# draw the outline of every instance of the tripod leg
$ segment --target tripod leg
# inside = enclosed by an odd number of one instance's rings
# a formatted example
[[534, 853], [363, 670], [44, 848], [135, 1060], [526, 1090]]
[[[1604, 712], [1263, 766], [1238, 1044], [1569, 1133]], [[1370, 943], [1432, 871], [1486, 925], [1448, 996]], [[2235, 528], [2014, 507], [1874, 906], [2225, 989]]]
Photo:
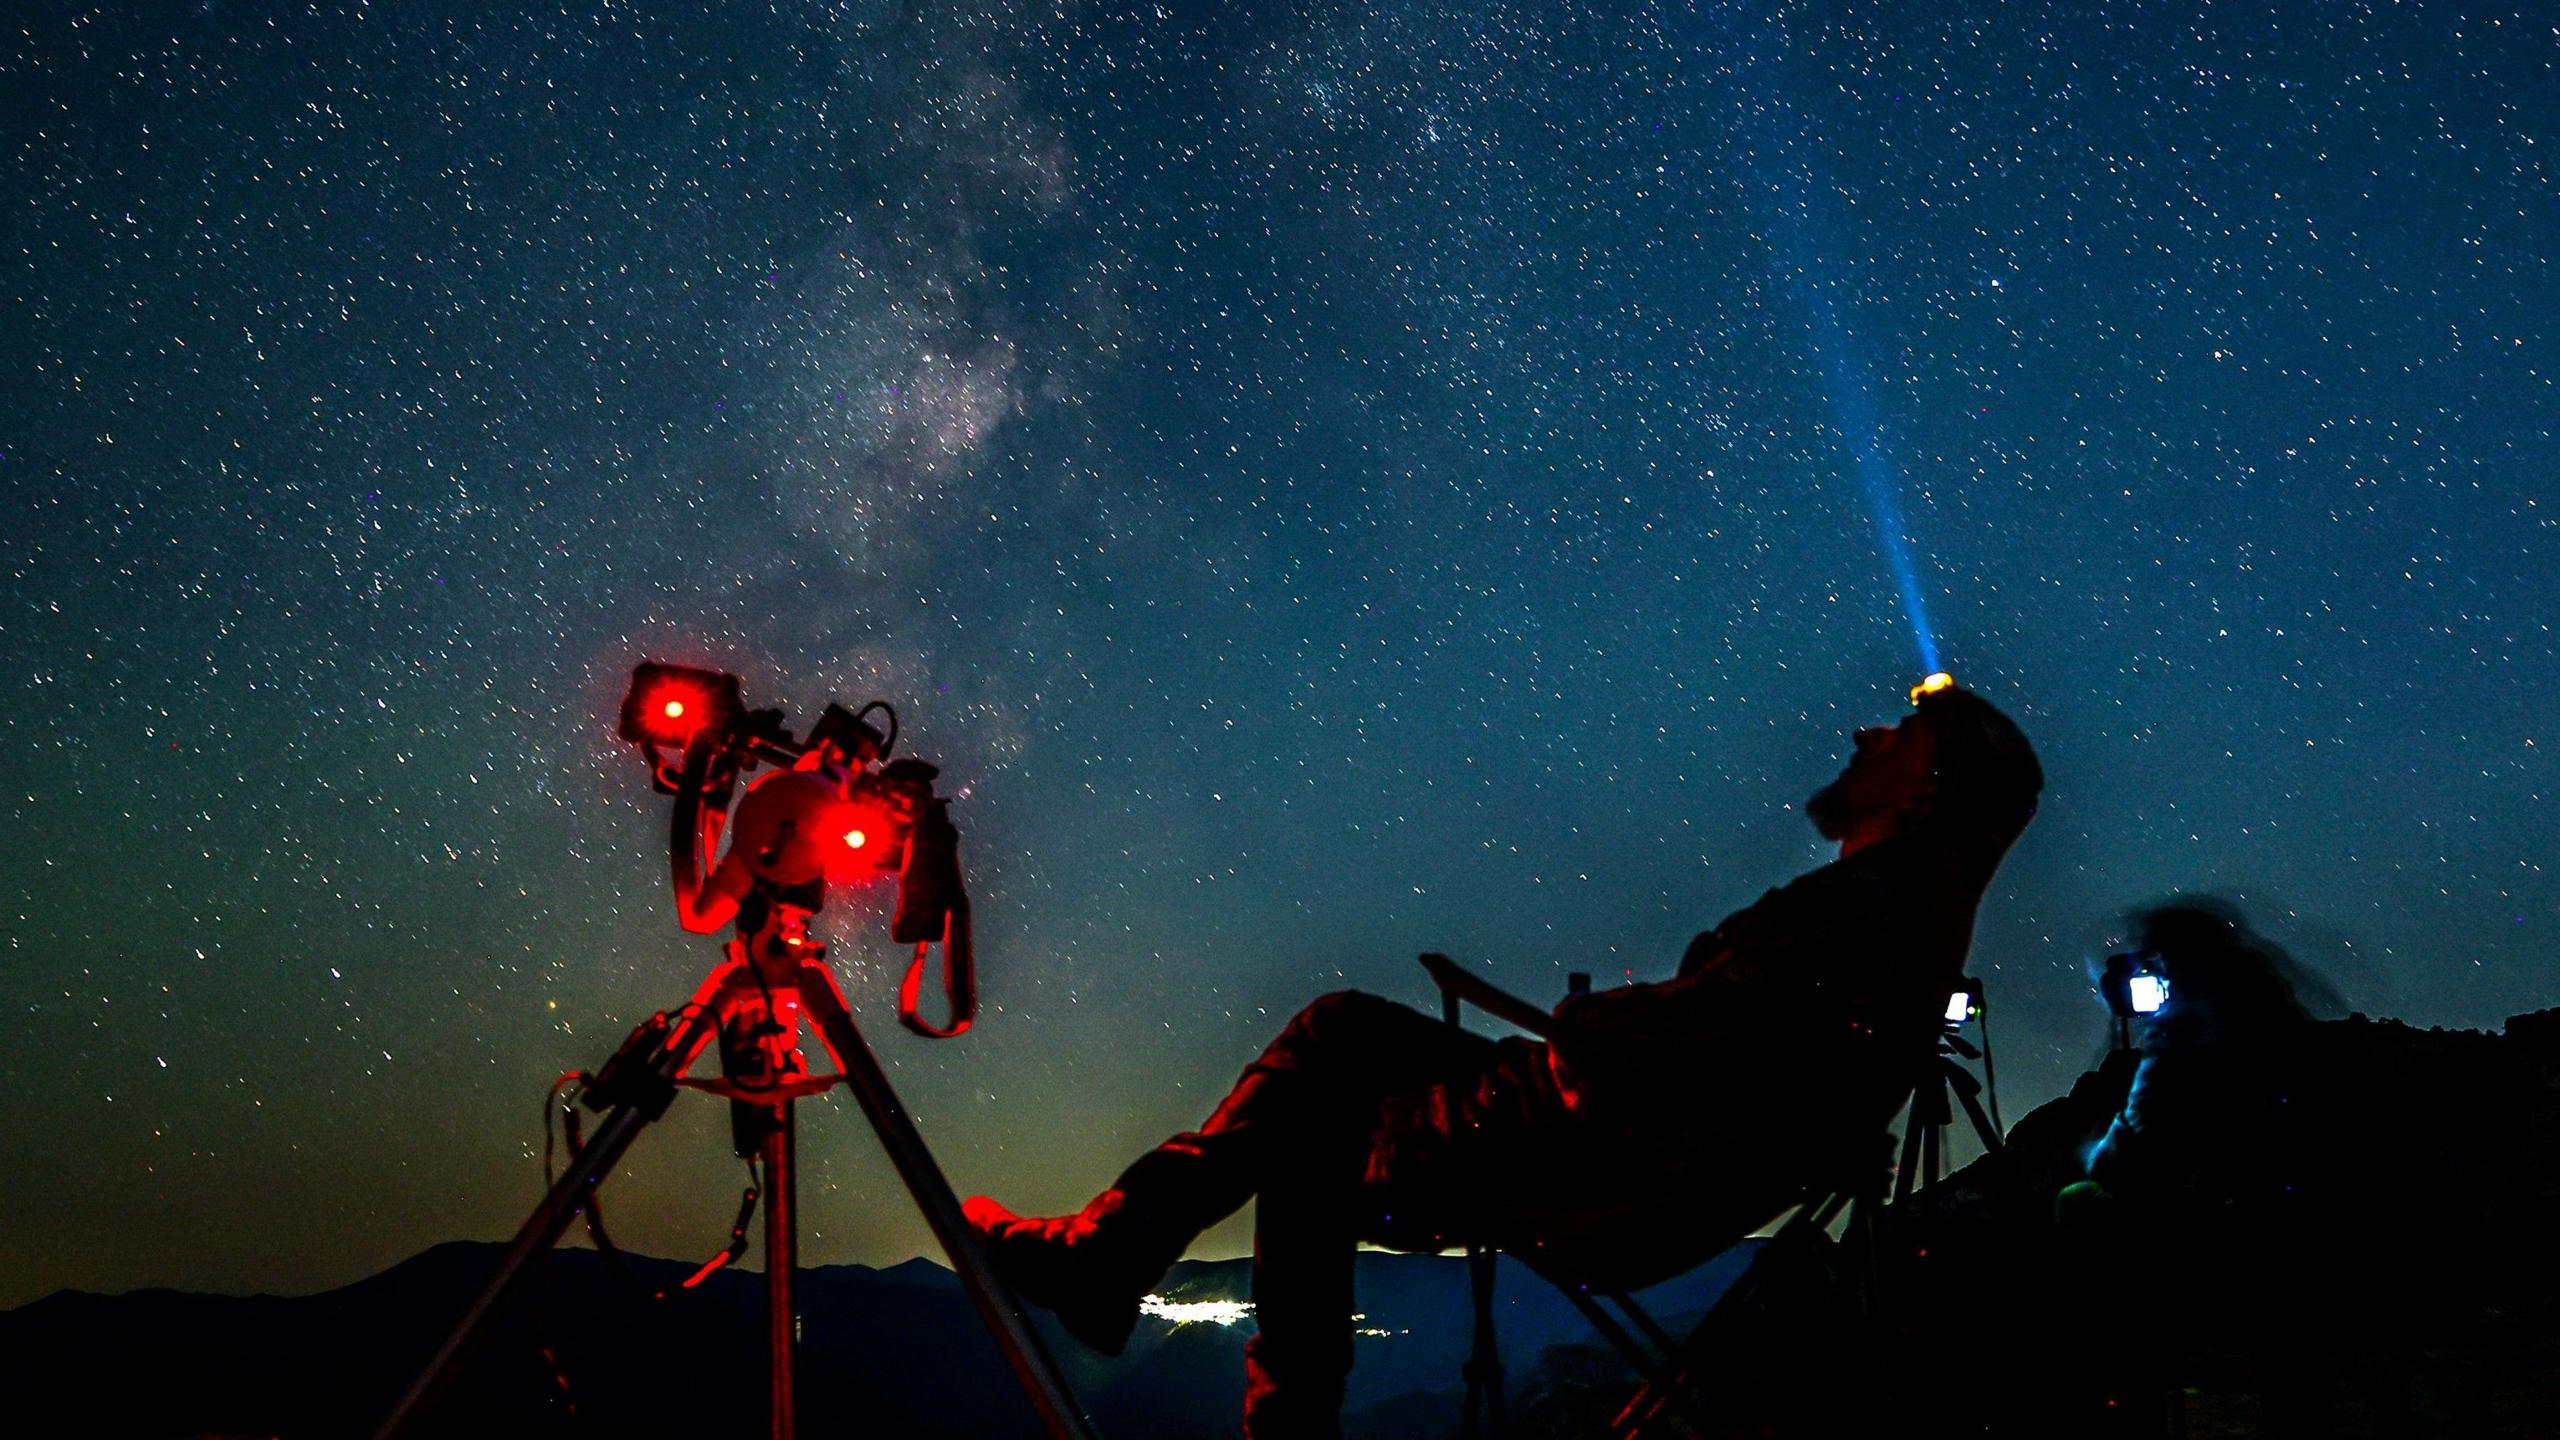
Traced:
[[764, 1255], [768, 1304], [769, 1350], [769, 1417], [772, 1440], [792, 1440], [796, 1433], [795, 1392], [797, 1325], [796, 1298], [796, 1105], [785, 1101], [762, 1147], [765, 1188]]
[[1614, 1297], [1629, 1321], [1657, 1350], [1667, 1355], [1677, 1353], [1678, 1342], [1666, 1332], [1652, 1314], [1627, 1294], [1621, 1293]]
[[2006, 1148], [2005, 1141], [1986, 1113], [1980, 1101], [1973, 1093], [1959, 1089], [1956, 1093], [1987, 1155], [2004, 1155]]
[[1915, 1108], [1907, 1122], [1894, 1182], [1893, 1203], [1902, 1204], [1910, 1198], [1916, 1181], [1921, 1152], [1922, 1137], [1928, 1124]]
[[646, 1067], [653, 1088], [618, 1103], [517, 1232], [501, 1262], [432, 1359], [375, 1433], [376, 1440], [395, 1440], [420, 1418], [469, 1358], [498, 1307], [530, 1260], [551, 1248], [643, 1128], [664, 1111], [665, 1097], [715, 1035], [718, 1023], [709, 1001], [726, 970], [722, 967], [672, 1025]]
[[820, 964], [803, 966], [799, 986], [804, 1012], [814, 1023], [888, 1155], [946, 1253], [965, 1290], [1031, 1402], [1045, 1431], [1056, 1440], [1093, 1440], [1090, 1425], [1009, 1286], [991, 1267], [949, 1184], [856, 1025], [832, 974]]

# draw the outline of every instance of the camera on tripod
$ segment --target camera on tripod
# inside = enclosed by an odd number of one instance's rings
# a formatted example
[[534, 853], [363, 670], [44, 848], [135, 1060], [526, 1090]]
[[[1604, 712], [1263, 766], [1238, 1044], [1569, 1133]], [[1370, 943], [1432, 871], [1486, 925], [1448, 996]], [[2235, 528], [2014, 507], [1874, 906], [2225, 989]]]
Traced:
[[1958, 986], [1950, 992], [1941, 1016], [1942, 1025], [1951, 1030], [1958, 1029], [1983, 1013], [1983, 987], [1979, 981], [1968, 977], [1959, 982]]
[[[787, 1440], [796, 1429], [796, 1102], [843, 1084], [853, 1095], [1052, 1440], [1091, 1440], [1091, 1427], [1006, 1280], [993, 1269], [931, 1152], [864, 1037], [809, 925], [834, 886], [896, 876], [892, 938], [916, 947], [896, 998], [900, 1024], [926, 1038], [949, 1039], [969, 1029], [977, 1006], [969, 907], [946, 801], [934, 793], [935, 766], [894, 757], [899, 722], [885, 701], [850, 711], [830, 703], [803, 739], [793, 736], [779, 709], [749, 709], [735, 675], [650, 661], [634, 668], [616, 732], [646, 756], [654, 789], [674, 799], [668, 846], [678, 922], [703, 934], [735, 921], [736, 934], [685, 1005], [645, 1019], [599, 1071], [564, 1075], [545, 1110], [563, 1109], [569, 1161], [425, 1369], [376, 1432], [376, 1440], [401, 1440], [461, 1368], [519, 1276], [581, 1216], [600, 1250], [612, 1255], [596, 1192], [643, 1127], [660, 1118], [683, 1086], [729, 1098], [738, 1153], [752, 1168], [728, 1247], [678, 1287], [689, 1290], [745, 1253], [749, 1219], [762, 1199], [770, 1436]], [[917, 1005], [933, 942], [942, 942], [947, 1024], [921, 1018]], [[813, 1076], [799, 1048], [802, 1025], [813, 1026], [837, 1070]], [[574, 1084], [579, 1105], [602, 1115], [591, 1138], [560, 1095]], [[690, 1077], [690, 1067], [716, 1044], [723, 1072], [718, 1081]]]
[[[677, 799], [671, 842], [679, 920], [689, 931], [708, 932], [727, 922], [753, 894], [816, 910], [826, 887], [895, 876], [900, 884], [890, 932], [897, 943], [928, 944], [950, 938], [955, 910], [965, 907], [953, 828], [933, 785], [937, 767], [914, 759], [891, 759], [899, 735], [895, 710], [879, 700], [852, 711], [830, 702], [803, 740], [793, 738], [779, 709], [749, 709], [736, 675], [650, 661], [636, 667], [621, 707], [618, 734], [648, 758], [654, 788]], [[761, 764], [774, 769], [737, 795], [738, 781]], [[730, 840], [726, 856], [712, 860], [724, 828]]]

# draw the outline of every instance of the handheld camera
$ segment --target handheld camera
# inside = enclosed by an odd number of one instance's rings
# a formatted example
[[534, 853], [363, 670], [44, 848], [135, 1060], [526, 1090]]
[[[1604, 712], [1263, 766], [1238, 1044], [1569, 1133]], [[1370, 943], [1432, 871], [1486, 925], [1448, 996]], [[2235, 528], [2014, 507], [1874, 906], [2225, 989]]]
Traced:
[[2157, 953], [2128, 951], [2110, 955], [2105, 959], [2097, 986], [2112, 1015], [2113, 1049], [2124, 1052], [2133, 1049], [2133, 1024], [2154, 1017], [2167, 1004], [2170, 983]]
[[2169, 982], [2157, 955], [2147, 952], [2124, 952], [2108, 956], [2104, 963], [2099, 988], [2111, 1011], [2119, 1020], [2128, 1021], [2151, 1018], [2166, 1005], [2169, 994]]

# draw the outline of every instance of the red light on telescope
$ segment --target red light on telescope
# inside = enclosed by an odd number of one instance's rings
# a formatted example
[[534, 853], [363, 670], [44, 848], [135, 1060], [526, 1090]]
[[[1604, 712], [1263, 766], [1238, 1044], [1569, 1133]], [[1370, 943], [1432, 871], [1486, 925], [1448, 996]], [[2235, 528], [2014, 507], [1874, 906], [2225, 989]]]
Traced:
[[894, 872], [898, 859], [898, 818], [874, 799], [865, 798], [842, 803], [829, 818], [825, 828], [817, 833], [834, 837], [839, 843], [829, 846], [824, 866], [829, 883], [857, 884]]
[[682, 687], [676, 682], [669, 682], [656, 692], [652, 703], [645, 706], [645, 728], [651, 738], [667, 743], [683, 743], [702, 728], [704, 717], [709, 708], [703, 697], [690, 687]]
[[636, 668], [621, 711], [619, 734], [625, 741], [637, 744], [681, 747], [706, 732], [717, 734], [735, 725], [744, 711], [736, 678], [724, 673], [651, 663]]

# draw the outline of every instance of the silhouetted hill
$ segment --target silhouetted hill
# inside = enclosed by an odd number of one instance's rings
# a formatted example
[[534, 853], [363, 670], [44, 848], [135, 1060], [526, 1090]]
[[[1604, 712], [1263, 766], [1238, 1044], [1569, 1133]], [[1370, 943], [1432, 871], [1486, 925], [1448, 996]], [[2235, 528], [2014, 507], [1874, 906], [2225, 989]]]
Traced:
[[[306, 1297], [224, 1297], [155, 1290], [108, 1297], [65, 1291], [0, 1316], [0, 1382], [11, 1394], [79, 1396], [83, 1435], [152, 1437], [220, 1434], [325, 1437], [365, 1434], [431, 1351], [499, 1256], [500, 1245], [443, 1243], [349, 1287]], [[634, 1256], [629, 1291], [593, 1251], [561, 1250], [546, 1279], [526, 1284], [426, 1433], [442, 1435], [612, 1434], [619, 1438], [740, 1433], [762, 1412], [761, 1275], [727, 1271], [667, 1302], [645, 1292], [676, 1286], [690, 1266]], [[949, 1271], [918, 1259], [891, 1268], [823, 1267], [802, 1273], [802, 1414], [811, 1427], [920, 1438], [1034, 1435], [1031, 1415]], [[1359, 1259], [1364, 1320], [1345, 1427], [1352, 1436], [1409, 1436], [1421, 1415], [1455, 1419], [1469, 1323], [1465, 1266], [1456, 1258], [1367, 1253]], [[1167, 1437], [1232, 1435], [1240, 1407], [1244, 1325], [1178, 1325], [1149, 1316], [1123, 1356], [1105, 1360], [1051, 1332], [1052, 1345], [1104, 1434]], [[1581, 1318], [1550, 1287], [1506, 1262], [1498, 1294], [1505, 1355], [1515, 1379], [1535, 1384], [1543, 1352], [1590, 1338]], [[1244, 1299], [1249, 1287], [1246, 1261], [1181, 1264], [1162, 1289], [1176, 1300]], [[1667, 1315], [1703, 1311], [1742, 1260], [1739, 1252], [1650, 1296]]]
[[[2176, 1245], [2142, 1227], [2095, 1245], [2054, 1226], [2054, 1196], [2122, 1100], [2130, 1067], [2104, 1069], [2014, 1127], [2008, 1159], [1971, 1166], [1886, 1223], [1887, 1288], [1905, 1307], [1881, 1350], [1850, 1354], [1834, 1315], [1751, 1326], [1766, 1354], [1729, 1358], [1718, 1382], [1749, 1388], [1791, 1368], [1914, 1398], [1915, 1435], [2162, 1434], [2161, 1397], [2185, 1389], [2190, 1434], [2254, 1434], [2277, 1393], [2333, 1401], [2349, 1418], [2404, 1406], [2419, 1420], [2514, 1436], [2560, 1434], [2560, 1011], [2513, 1019], [2502, 1034], [2430, 1030], [2358, 1019], [2321, 1026], [2308, 1043], [2281, 1137], [2307, 1156], [2296, 1218], [2217, 1249], [2209, 1218]], [[342, 1289], [305, 1297], [60, 1293], [0, 1316], [0, 1384], [19, 1402], [54, 1396], [85, 1436], [364, 1435], [414, 1373], [497, 1259], [498, 1245], [453, 1242]], [[668, 1302], [646, 1298], [688, 1272], [674, 1261], [630, 1259], [628, 1285], [594, 1252], [562, 1251], [520, 1292], [427, 1434], [652, 1437], [743, 1433], [762, 1412], [761, 1276], [728, 1271]], [[886, 1269], [837, 1266], [803, 1273], [803, 1417], [812, 1428], [917, 1437], [1031, 1436], [1031, 1416], [949, 1272], [920, 1259]], [[1454, 1425], [1469, 1325], [1465, 1266], [1453, 1257], [1362, 1254], [1363, 1328], [1344, 1427], [1353, 1440], [1396, 1440]], [[1054, 1348], [1104, 1434], [1208, 1438], [1235, 1433], [1246, 1326], [1178, 1325], [1149, 1317], [1123, 1357], [1095, 1357], [1052, 1333]], [[1579, 1434], [1626, 1389], [1624, 1372], [1560, 1295], [1506, 1261], [1499, 1307], [1514, 1408], [1541, 1434]], [[1718, 1296], [1757, 1247], [1745, 1245], [1646, 1299], [1677, 1331]], [[1244, 1299], [1247, 1264], [1182, 1264], [1162, 1288], [1175, 1301]]]
[[2282, 1189], [2186, 1209], [2125, 1207], [2099, 1225], [2058, 1225], [2056, 1193], [2082, 1176], [2082, 1158], [2124, 1103], [2134, 1058], [2121, 1056], [2010, 1130], [2008, 1155], [1968, 1166], [1887, 1226], [1887, 1253], [1911, 1257], [1888, 1283], [1926, 1296], [1932, 1322], [1907, 1351], [1916, 1370], [1969, 1374], [1984, 1356], [2002, 1356], [2015, 1379], [1967, 1401], [1968, 1435], [2163, 1434], [2158, 1408], [2182, 1391], [2186, 1434], [2273, 1434], [2272, 1406], [2335, 1416], [2336, 1434], [2471, 1434], [2525, 1437], [2560, 1435], [2560, 1009], [2510, 1018], [2500, 1032], [2430, 1029], [2360, 1016], [2312, 1025], [2281, 1066], [2281, 1102], [2252, 1133], [2259, 1157], [2279, 1161]]

